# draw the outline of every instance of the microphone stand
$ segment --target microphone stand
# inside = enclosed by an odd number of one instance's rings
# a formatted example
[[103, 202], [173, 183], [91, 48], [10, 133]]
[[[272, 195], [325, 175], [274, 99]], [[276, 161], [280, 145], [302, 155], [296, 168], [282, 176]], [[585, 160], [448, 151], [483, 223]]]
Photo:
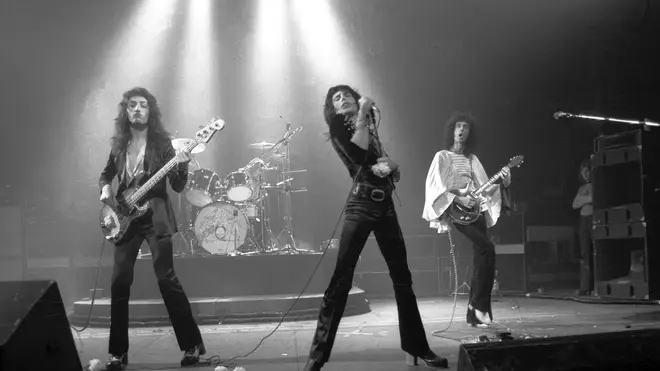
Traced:
[[553, 117], [557, 120], [561, 118], [579, 118], [600, 121], [605, 121], [623, 123], [634, 125], [641, 125], [647, 130], [651, 127], [660, 127], [660, 123], [654, 122], [647, 119], [641, 120], [636, 120], [624, 119], [609, 117], [605, 117], [571, 113], [559, 111], [553, 114]]
[[290, 164], [291, 160], [290, 155], [290, 137], [302, 128], [299, 128], [293, 131], [291, 129], [291, 124], [285, 121], [287, 130], [285, 137], [280, 140], [271, 150], [283, 145], [285, 154], [282, 166], [282, 181], [284, 189], [284, 216], [285, 226], [274, 240], [279, 242], [282, 235], [286, 235], [287, 242], [284, 246], [283, 251], [292, 254], [299, 254], [304, 253], [307, 251], [298, 249], [296, 243], [293, 233], [292, 220], [292, 209], [291, 190], [290, 181], [293, 179], [287, 179], [288, 175], [290, 172]]

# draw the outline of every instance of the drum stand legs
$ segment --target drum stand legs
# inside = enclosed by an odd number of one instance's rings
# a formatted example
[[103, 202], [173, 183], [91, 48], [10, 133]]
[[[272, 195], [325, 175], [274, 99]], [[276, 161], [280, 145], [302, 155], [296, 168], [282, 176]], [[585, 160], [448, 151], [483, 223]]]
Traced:
[[280, 242], [283, 235], [287, 238], [282, 242], [285, 242], [284, 248], [278, 251], [288, 252], [290, 253], [299, 254], [307, 251], [297, 249], [295, 240], [290, 224], [291, 218], [287, 216], [283, 219], [288, 222], [282, 230], [274, 240], [275, 241]]
[[[290, 172], [290, 156], [289, 143], [287, 140], [284, 144], [285, 159], [282, 165], [282, 183], [284, 187], [284, 216], [285, 226], [274, 240], [275, 242], [284, 242], [284, 247], [281, 251], [294, 254], [306, 253], [307, 251], [298, 249], [296, 243], [293, 233], [292, 224], [292, 208], [290, 179], [287, 179], [288, 175]], [[287, 240], [281, 241], [280, 239], [284, 235]], [[290, 131], [290, 124], [287, 124], [287, 131]]]

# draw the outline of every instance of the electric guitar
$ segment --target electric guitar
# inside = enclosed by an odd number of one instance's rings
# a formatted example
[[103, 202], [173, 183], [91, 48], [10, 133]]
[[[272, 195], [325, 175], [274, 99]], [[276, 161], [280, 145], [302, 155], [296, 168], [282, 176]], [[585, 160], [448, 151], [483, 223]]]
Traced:
[[[113, 205], [103, 204], [100, 211], [100, 222], [101, 228], [107, 240], [114, 243], [121, 239], [133, 220], [145, 214], [149, 207], [149, 200], [143, 200], [144, 196], [164, 177], [166, 176], [169, 170], [178, 165], [178, 160], [175, 156], [153, 175], [142, 172], [137, 175], [133, 178], [128, 186], [120, 195], [116, 195], [115, 199], [116, 201]], [[213, 118], [210, 124], [204, 127], [196, 133], [195, 140], [191, 141], [182, 151], [189, 153], [200, 143], [208, 143], [215, 133], [222, 130], [226, 123], [221, 119], [217, 118]]]
[[476, 221], [479, 217], [481, 213], [481, 205], [485, 200], [481, 194], [498, 180], [503, 177], [504, 173], [503, 173], [506, 168], [512, 169], [510, 168], [518, 167], [523, 163], [524, 157], [523, 155], [519, 155], [510, 159], [509, 163], [499, 171], [484, 184], [474, 191], [469, 191], [473, 187], [473, 183], [471, 180], [466, 187], [457, 191], [453, 189], [451, 192], [458, 196], [468, 196], [480, 200], [471, 208], [466, 207], [454, 202], [452, 203], [447, 212], [448, 217], [455, 223], [463, 225], [467, 225]]

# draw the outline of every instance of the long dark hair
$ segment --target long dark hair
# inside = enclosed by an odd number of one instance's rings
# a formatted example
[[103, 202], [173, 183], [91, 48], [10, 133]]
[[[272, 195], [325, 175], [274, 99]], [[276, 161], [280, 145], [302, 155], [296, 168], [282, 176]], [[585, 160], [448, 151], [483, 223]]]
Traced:
[[464, 155], [469, 156], [475, 149], [477, 142], [477, 137], [476, 118], [469, 113], [460, 112], [456, 112], [446, 121], [444, 132], [444, 148], [447, 150], [451, 149], [454, 143], [454, 135], [456, 124], [459, 122], [466, 122], [469, 126], [469, 134], [467, 139], [464, 144]]
[[[329, 89], [326, 95], [323, 107], [323, 113], [325, 122], [330, 131], [333, 121], [334, 122], [338, 115], [335, 110], [332, 97], [333, 98], [334, 94], [340, 91], [351, 93], [357, 104], [362, 97], [357, 91], [357, 90], [347, 85], [341, 84], [342, 85], [337, 85], [330, 88]], [[330, 139], [331, 131], [325, 133], [327, 139]], [[371, 117], [375, 117], [373, 109], [370, 110]]]
[[357, 90], [347, 85], [337, 85], [330, 88], [329, 89], [326, 95], [324, 104], [323, 109], [324, 118], [326, 123], [329, 127], [337, 115], [333, 103], [333, 95], [339, 91], [347, 92], [351, 94], [357, 103], [361, 99], [361, 95], [357, 91]]
[[130, 98], [138, 96], [143, 97], [147, 100], [149, 109], [149, 116], [147, 124], [148, 129], [147, 142], [154, 144], [160, 143], [164, 140], [169, 140], [170, 134], [165, 130], [161, 120], [161, 113], [156, 99], [147, 89], [140, 87], [135, 87], [125, 92], [118, 106], [118, 114], [115, 120], [115, 130], [111, 142], [112, 154], [117, 155], [126, 151], [130, 138], [131, 140], [130, 123], [127, 112], [128, 102]]

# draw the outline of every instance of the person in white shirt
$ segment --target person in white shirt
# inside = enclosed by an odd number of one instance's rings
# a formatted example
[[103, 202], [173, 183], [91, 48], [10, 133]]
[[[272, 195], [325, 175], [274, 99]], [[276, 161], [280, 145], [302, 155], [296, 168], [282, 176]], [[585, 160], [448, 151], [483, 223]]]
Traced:
[[[474, 190], [488, 181], [488, 177], [481, 163], [473, 151], [476, 144], [476, 120], [472, 115], [458, 112], [447, 121], [445, 128], [445, 149], [436, 153], [429, 169], [426, 181], [425, 202], [422, 217], [430, 223], [430, 227], [441, 233], [449, 233], [452, 226], [473, 242], [474, 256], [474, 267], [468, 300], [467, 323], [474, 326], [492, 323], [491, 293], [495, 277], [495, 246], [488, 238], [486, 229], [496, 225], [502, 206], [502, 196], [499, 184], [494, 184], [485, 191], [480, 199], [475, 199], [469, 196], [461, 196], [458, 191], [469, 186]], [[471, 208], [478, 204], [482, 213], [474, 223], [466, 225], [452, 223], [446, 214], [453, 203]], [[502, 183], [504, 187], [509, 187], [511, 180], [510, 170], [505, 168]]]

